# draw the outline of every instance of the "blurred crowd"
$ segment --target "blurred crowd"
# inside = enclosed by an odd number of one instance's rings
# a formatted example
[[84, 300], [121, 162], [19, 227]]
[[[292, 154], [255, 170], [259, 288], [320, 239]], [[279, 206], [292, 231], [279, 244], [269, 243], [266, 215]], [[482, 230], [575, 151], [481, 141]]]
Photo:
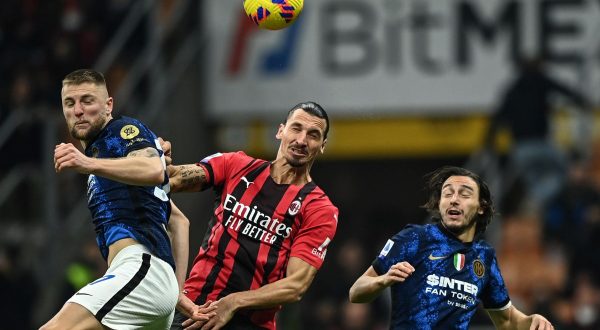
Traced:
[[[39, 169], [42, 159], [50, 152], [42, 150], [43, 128], [48, 119], [60, 114], [60, 92], [62, 76], [76, 68], [93, 66], [106, 44], [119, 26], [132, 1], [126, 0], [94, 1], [77, 0], [55, 1], [25, 0], [8, 0], [0, 2], [0, 129], [0, 151], [4, 156], [0, 161], [0, 182], [4, 182], [8, 175], [18, 177], [18, 173], [23, 173], [24, 178], [6, 199], [2, 200], [0, 225], [2, 229], [0, 236], [0, 314], [3, 329], [31, 329], [40, 324], [34, 324], [35, 307], [39, 307], [41, 292], [47, 283], [41, 283], [32, 270], [36, 259], [34, 246], [43, 240], [43, 205], [33, 202], [43, 200]], [[104, 263], [98, 264], [99, 255], [95, 246], [92, 254], [86, 254], [86, 249], [82, 249], [81, 257], [66, 270], [64, 295], [69, 297], [74, 289], [103, 273]], [[71, 182], [72, 176], [65, 183], [63, 193], [84, 194], [82, 181]], [[61, 199], [64, 204], [61, 209], [66, 210], [75, 198]], [[61, 130], [61, 139], [68, 136]], [[61, 297], [56, 302], [64, 301], [67, 297]]]
[[[484, 179], [498, 183], [496, 200], [500, 207], [498, 216], [486, 235], [496, 248], [499, 260], [513, 303], [527, 313], [538, 312], [548, 316], [557, 329], [600, 329], [600, 317], [600, 232], [600, 142], [590, 150], [566, 149], [545, 144], [552, 139], [545, 127], [541, 136], [534, 137], [539, 144], [518, 140], [513, 141], [515, 146], [524, 147], [526, 156], [539, 152], [540, 157], [523, 166], [514, 153], [493, 151], [491, 138], [486, 135], [484, 143], [500, 170]], [[0, 181], [15, 168], [39, 164], [41, 160], [41, 119], [47, 111], [57, 112], [60, 106], [59, 90], [62, 76], [76, 68], [92, 67], [131, 6], [131, 0], [88, 1], [84, 0], [47, 1], [35, 0], [4, 0], [0, 5], [0, 128], [13, 113], [21, 113], [28, 119], [0, 145], [3, 156], [0, 162]], [[387, 329], [390, 300], [384, 295], [371, 304], [352, 304], [348, 302], [348, 290], [356, 278], [367, 268], [389, 237], [408, 223], [425, 222], [424, 212], [405, 215], [392, 209], [394, 205], [414, 202], [396, 195], [386, 204], [374, 197], [364, 196], [364, 189], [351, 196], [346, 178], [331, 184], [318, 176], [330, 175], [335, 181], [338, 164], [331, 165], [328, 173], [326, 163], [315, 176], [325, 184], [341, 211], [339, 231], [329, 250], [327, 261], [304, 299], [299, 303], [284, 309], [280, 322], [283, 329], [364, 330]], [[45, 285], [32, 275], [33, 256], [26, 246], [36, 239], [32, 227], [39, 226], [40, 209], [28, 204], [39, 197], [40, 189], [35, 180], [20, 186], [2, 207], [0, 247], [0, 318], [5, 329], [32, 329], [36, 302]], [[103, 273], [105, 266], [92, 239], [65, 271], [63, 288], [55, 310], [77, 289]], [[516, 115], [491, 116], [493, 129], [502, 124], [517, 124], [518, 129], [538, 121], [551, 122], [551, 104], [540, 104], [542, 119], [519, 118], [518, 114], [536, 107], [529, 104]], [[107, 74], [109, 85], [116, 86], [128, 61], [126, 57], [121, 66], [113, 67]], [[80, 178], [62, 187], [75, 195], [84, 195]], [[586, 101], [573, 90], [572, 102], [576, 108], [590, 108]], [[535, 82], [522, 78], [514, 84], [544, 88], [542, 80]], [[529, 101], [518, 98], [502, 105], [514, 111], [515, 106]], [[475, 318], [476, 325], [492, 325], [482, 314]], [[358, 212], [353, 211], [356, 206], [373, 203], [372, 208]], [[396, 163], [380, 165], [379, 170], [392, 171]], [[416, 187], [406, 187], [405, 195], [418, 188], [422, 182], [416, 181]], [[535, 167], [534, 179], [523, 171]], [[404, 180], [413, 173], [400, 173], [397, 180]], [[362, 163], [353, 165], [357, 172], [366, 168]], [[456, 165], [461, 166], [467, 159], [454, 159]], [[390, 213], [381, 213], [383, 203]], [[407, 208], [418, 209], [418, 204], [410, 204]], [[69, 200], [61, 208], [69, 208]], [[375, 185], [384, 181], [371, 180]], [[534, 93], [526, 90], [525, 95]]]

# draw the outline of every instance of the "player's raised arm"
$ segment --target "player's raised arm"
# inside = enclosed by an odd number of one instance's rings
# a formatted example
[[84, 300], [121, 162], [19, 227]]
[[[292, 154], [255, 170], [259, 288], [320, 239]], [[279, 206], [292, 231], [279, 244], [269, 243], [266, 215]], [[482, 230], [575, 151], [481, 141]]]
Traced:
[[130, 185], [147, 186], [158, 185], [162, 183], [164, 179], [164, 169], [157, 150], [150, 147], [132, 151], [126, 157], [120, 158], [94, 158], [86, 156], [71, 143], [61, 143], [55, 147], [54, 161], [56, 171], [60, 172], [65, 169], [72, 169], [83, 174], [92, 174], [104, 177], [119, 182]]
[[378, 275], [374, 268], [371, 265], [363, 275], [359, 277], [349, 290], [349, 298], [352, 303], [366, 303], [371, 301], [377, 297], [384, 289], [396, 283], [403, 282], [414, 272], [414, 267], [407, 262], [400, 262], [391, 267], [386, 274]]

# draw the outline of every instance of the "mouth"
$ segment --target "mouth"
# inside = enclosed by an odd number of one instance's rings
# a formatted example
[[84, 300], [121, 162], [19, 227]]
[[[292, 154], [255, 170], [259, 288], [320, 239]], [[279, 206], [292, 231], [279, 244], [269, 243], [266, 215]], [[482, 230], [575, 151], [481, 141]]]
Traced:
[[89, 122], [87, 121], [79, 121], [75, 123], [74, 126], [74, 127], [87, 126], [89, 125]]
[[455, 209], [450, 209], [446, 211], [446, 213], [449, 217], [451, 219], [457, 219], [462, 216], [462, 211]]
[[293, 155], [297, 157], [302, 157], [307, 155], [305, 148], [299, 147], [290, 147], [290, 150]]

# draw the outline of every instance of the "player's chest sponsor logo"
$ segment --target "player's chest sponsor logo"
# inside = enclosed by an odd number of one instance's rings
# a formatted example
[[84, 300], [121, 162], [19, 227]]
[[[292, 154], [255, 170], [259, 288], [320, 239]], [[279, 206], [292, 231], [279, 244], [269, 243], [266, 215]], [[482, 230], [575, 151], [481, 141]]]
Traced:
[[269, 244], [273, 244], [277, 238], [286, 239], [292, 234], [292, 227], [286, 224], [284, 220], [272, 216], [257, 205], [247, 205], [237, 200], [235, 196], [227, 194], [222, 206], [225, 211], [223, 221], [223, 225], [229, 229]]
[[436, 274], [431, 274], [427, 276], [425, 289], [424, 292], [428, 295], [433, 295], [445, 297], [448, 305], [460, 308], [467, 310], [475, 306], [477, 302], [476, 298], [479, 290], [478, 286], [472, 283]]

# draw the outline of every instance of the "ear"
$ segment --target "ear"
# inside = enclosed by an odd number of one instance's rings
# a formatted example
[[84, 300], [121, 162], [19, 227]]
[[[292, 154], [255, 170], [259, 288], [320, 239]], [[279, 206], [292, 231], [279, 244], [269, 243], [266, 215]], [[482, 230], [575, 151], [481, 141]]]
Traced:
[[484, 209], [483, 207], [479, 207], [477, 213], [481, 215], [483, 214], [485, 210]]
[[113, 107], [113, 99], [112, 97], [108, 97], [106, 103], [106, 113], [107, 115], [112, 113]]
[[283, 130], [285, 126], [284, 124], [280, 124], [278, 130], [276, 134], [276, 138], [277, 140], [281, 140], [283, 134]]
[[327, 139], [325, 139], [322, 144], [320, 148], [320, 153], [322, 154], [324, 153], [327, 141]]

